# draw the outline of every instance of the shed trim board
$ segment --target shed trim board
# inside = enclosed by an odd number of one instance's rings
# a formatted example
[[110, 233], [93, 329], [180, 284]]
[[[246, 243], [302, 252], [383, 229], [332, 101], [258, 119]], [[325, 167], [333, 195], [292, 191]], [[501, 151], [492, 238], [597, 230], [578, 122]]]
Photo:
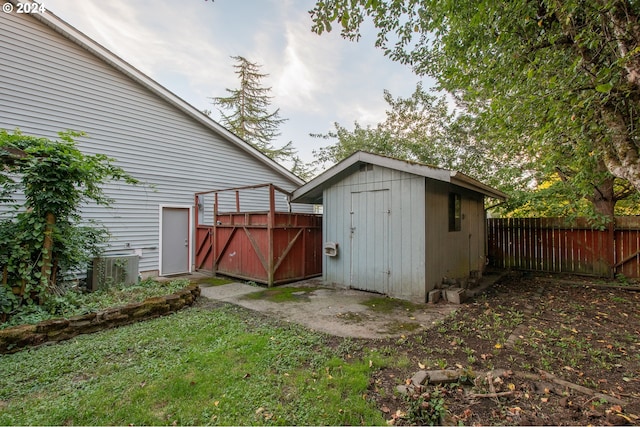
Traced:
[[[159, 269], [159, 275], [162, 276], [167, 274], [192, 273], [193, 257], [193, 235], [194, 231], [193, 222], [193, 206], [187, 205], [161, 204], [159, 207], [159, 257], [158, 261]], [[165, 209], [176, 209], [187, 210], [188, 214], [187, 242], [188, 262], [186, 271], [178, 271], [166, 272], [164, 268], [163, 257], [165, 254], [164, 244], [172, 244], [172, 247], [176, 248], [182, 245], [182, 242], [178, 241], [171, 242], [165, 241], [165, 233], [163, 230], [165, 223]]]

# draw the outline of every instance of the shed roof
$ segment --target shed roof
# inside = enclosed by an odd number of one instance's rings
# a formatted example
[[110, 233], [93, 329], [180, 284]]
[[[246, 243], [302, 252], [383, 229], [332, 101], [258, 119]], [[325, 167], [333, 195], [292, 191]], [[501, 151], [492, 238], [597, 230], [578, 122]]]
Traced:
[[[193, 106], [146, 75], [106, 48], [63, 20], [47, 9], [44, 13], [31, 14], [30, 16], [38, 20], [115, 68], [188, 116], [224, 138], [234, 145], [265, 164], [297, 185], [304, 184], [303, 180], [270, 158]], [[16, 5], [19, 0], [8, 0]]]
[[371, 164], [397, 170], [432, 179], [453, 184], [482, 194], [489, 197], [505, 200], [507, 196], [502, 192], [486, 185], [466, 175], [456, 171], [452, 171], [422, 164], [393, 158], [367, 152], [359, 151], [343, 160], [294, 191], [291, 202], [299, 203], [322, 204], [323, 190], [359, 169], [360, 164]]

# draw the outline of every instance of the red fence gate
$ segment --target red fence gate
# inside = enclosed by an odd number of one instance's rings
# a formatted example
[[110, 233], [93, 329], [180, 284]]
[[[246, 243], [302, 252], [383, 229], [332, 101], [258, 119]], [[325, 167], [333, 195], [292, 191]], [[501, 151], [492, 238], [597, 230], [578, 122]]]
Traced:
[[[276, 211], [276, 191], [288, 197], [289, 193], [271, 184], [196, 193], [196, 268], [246, 280], [251, 280], [271, 286], [320, 275], [322, 271], [322, 216], [314, 214], [283, 212]], [[241, 211], [240, 204], [242, 191], [268, 190], [268, 201], [265, 205], [267, 211]], [[220, 212], [221, 201], [220, 196], [224, 193], [230, 193], [235, 201], [234, 212]], [[206, 195], [213, 195], [213, 203], [210, 210], [212, 221], [210, 225], [201, 223], [207, 212], [204, 201]], [[255, 198], [249, 203], [253, 205], [261, 202]]]
[[589, 227], [586, 218], [570, 222], [562, 218], [509, 218], [489, 219], [487, 223], [488, 249], [490, 265], [501, 268], [511, 268], [535, 271], [575, 273], [607, 277], [618, 273], [630, 278], [640, 278], [640, 217], [616, 217], [615, 226], [610, 230], [600, 230]]

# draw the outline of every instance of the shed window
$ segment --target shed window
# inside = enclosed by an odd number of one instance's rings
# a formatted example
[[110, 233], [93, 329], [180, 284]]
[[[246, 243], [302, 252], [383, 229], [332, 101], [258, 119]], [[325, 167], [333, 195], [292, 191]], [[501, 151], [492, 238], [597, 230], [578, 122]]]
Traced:
[[454, 193], [449, 193], [449, 231], [461, 231], [461, 198], [460, 194]]

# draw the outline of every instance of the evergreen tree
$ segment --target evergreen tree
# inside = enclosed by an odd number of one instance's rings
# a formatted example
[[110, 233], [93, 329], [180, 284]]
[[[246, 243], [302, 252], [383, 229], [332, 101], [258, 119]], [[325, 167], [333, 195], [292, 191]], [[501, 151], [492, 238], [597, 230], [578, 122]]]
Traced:
[[240, 82], [240, 87], [236, 89], [225, 89], [230, 96], [224, 97], [212, 97], [212, 102], [218, 109], [221, 115], [221, 122], [228, 129], [274, 160], [293, 160], [295, 152], [291, 141], [279, 148], [274, 147], [272, 142], [280, 135], [279, 126], [288, 119], [281, 118], [279, 108], [269, 113], [272, 96], [270, 96], [271, 87], [262, 87], [261, 82], [268, 74], [260, 73], [260, 66], [241, 56], [230, 57], [237, 62], [234, 67]]

